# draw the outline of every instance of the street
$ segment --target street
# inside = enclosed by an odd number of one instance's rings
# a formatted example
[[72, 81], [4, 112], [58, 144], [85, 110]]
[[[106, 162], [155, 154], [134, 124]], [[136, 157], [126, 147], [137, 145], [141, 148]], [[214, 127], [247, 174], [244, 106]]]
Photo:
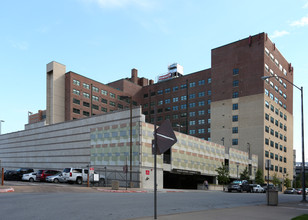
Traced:
[[[111, 220], [128, 219], [149, 216], [153, 216], [154, 211], [153, 204], [153, 192], [139, 193], [119, 193], [101, 192], [95, 188], [91, 188], [71, 186], [63, 187], [58, 186], [54, 189], [47, 193], [46, 192], [22, 193], [18, 192], [10, 193], [0, 193], [0, 212], [1, 214], [0, 219], [91, 219], [98, 219]], [[163, 215], [175, 213], [179, 213], [235, 207], [251, 206], [255, 205], [266, 204], [266, 194], [238, 193], [230, 193], [218, 191], [205, 191], [189, 190], [171, 192], [166, 190], [161, 190], [158, 194], [158, 215]], [[279, 203], [293, 202], [300, 201], [300, 196], [279, 194]], [[74, 192], [65, 192], [64, 193], [63, 189], [73, 187]]]

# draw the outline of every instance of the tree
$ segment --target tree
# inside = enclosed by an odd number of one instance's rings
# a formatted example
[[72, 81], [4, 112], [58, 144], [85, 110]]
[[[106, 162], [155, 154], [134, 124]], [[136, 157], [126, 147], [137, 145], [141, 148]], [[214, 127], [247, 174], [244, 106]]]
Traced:
[[230, 179], [228, 166], [227, 166], [222, 163], [222, 164], [223, 165], [215, 170], [218, 174], [218, 176], [217, 176], [219, 184], [223, 184], [223, 191], [224, 189], [224, 185], [230, 182]]
[[250, 177], [249, 172], [247, 167], [242, 171], [244, 172], [240, 173], [240, 178], [241, 180], [245, 180], [249, 181]]
[[256, 173], [255, 179], [255, 183], [258, 184], [263, 184], [264, 183], [263, 174], [262, 170], [260, 169], [258, 169]]
[[287, 176], [286, 179], [284, 181], [284, 186], [287, 188], [291, 187], [291, 181]]
[[280, 184], [280, 180], [278, 178], [276, 173], [274, 173], [272, 183], [276, 186]]

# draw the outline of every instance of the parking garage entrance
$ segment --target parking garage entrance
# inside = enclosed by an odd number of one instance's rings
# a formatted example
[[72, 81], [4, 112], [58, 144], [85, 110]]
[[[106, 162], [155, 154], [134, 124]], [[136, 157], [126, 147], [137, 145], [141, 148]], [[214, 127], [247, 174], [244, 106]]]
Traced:
[[203, 184], [204, 180], [206, 180], [210, 183], [213, 183], [213, 177], [211, 176], [207, 176], [201, 175], [201, 173], [200, 172], [185, 170], [174, 169], [171, 171], [164, 171], [163, 175], [163, 188], [182, 189], [198, 189], [198, 185]]

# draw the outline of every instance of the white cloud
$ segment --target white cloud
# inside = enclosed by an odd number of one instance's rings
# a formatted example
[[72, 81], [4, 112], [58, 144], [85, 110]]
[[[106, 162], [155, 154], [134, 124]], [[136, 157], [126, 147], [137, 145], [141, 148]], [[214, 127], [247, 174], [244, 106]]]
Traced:
[[303, 17], [299, 20], [295, 21], [294, 21], [289, 25], [293, 26], [302, 27], [308, 25], [308, 15]]
[[302, 7], [304, 8], [308, 8], [308, 2]]
[[149, 8], [153, 7], [153, 2], [152, 2], [149, 0], [83, 0], [84, 2], [89, 3], [95, 3], [99, 5], [100, 7], [105, 8], [121, 8], [132, 5], [135, 6], [137, 6], [143, 8]]
[[11, 41], [11, 45], [15, 48], [21, 50], [27, 50], [29, 46], [30, 45], [26, 42], [25, 41], [21, 42], [17, 42]]
[[290, 34], [290, 33], [284, 30], [282, 31], [274, 31], [274, 33], [269, 37], [272, 39], [279, 37], [283, 37], [282, 36]]

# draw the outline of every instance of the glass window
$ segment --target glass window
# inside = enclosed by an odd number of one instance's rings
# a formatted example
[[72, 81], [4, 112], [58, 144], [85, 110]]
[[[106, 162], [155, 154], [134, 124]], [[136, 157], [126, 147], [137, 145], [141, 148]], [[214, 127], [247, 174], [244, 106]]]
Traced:
[[205, 92], [199, 92], [198, 95], [198, 97], [202, 97], [205, 96]]
[[86, 83], [83, 83], [83, 87], [86, 89], [90, 89], [90, 85]]
[[208, 124], [212, 123], [211, 122], [211, 119], [208, 119]]
[[189, 116], [192, 117], [194, 117], [195, 116], [195, 112], [189, 112]]
[[172, 109], [173, 111], [177, 111], [178, 110], [178, 106], [173, 106]]
[[211, 78], [208, 78], [208, 84], [212, 83], [211, 82]]
[[170, 93], [171, 91], [171, 89], [170, 88], [166, 88], [165, 91], [165, 93]]
[[92, 100], [97, 101], [99, 101], [99, 97], [93, 95], [92, 98]]
[[158, 90], [157, 93], [159, 95], [163, 94], [163, 90]]
[[232, 133], [238, 133], [238, 127], [232, 127]]
[[269, 145], [269, 139], [265, 138], [265, 144], [268, 145]]
[[238, 87], [239, 85], [239, 80], [233, 80], [233, 87]]
[[238, 139], [232, 139], [232, 145], [238, 145]]
[[265, 126], [265, 132], [269, 133], [269, 127], [267, 126]]
[[189, 103], [189, 107], [192, 108], [196, 106], [196, 104], [194, 103]]
[[265, 113], [265, 119], [268, 120], [269, 120], [269, 114]]
[[186, 109], [187, 107], [187, 105], [186, 104], [182, 104], [181, 107], [181, 109]]
[[163, 104], [163, 100], [159, 100], [158, 103], [158, 105], [162, 105]]
[[83, 102], [83, 106], [88, 107], [90, 107], [90, 103], [86, 102]]
[[174, 97], [173, 100], [173, 102], [178, 102], [178, 97]]
[[209, 91], [207, 93], [209, 97], [211, 94], [211, 90], [207, 90]]
[[187, 86], [186, 84], [182, 84], [180, 87], [180, 89], [184, 89], [188, 87]]
[[80, 114], [80, 110], [75, 108], [73, 108], [73, 113], [78, 114]]
[[170, 99], [166, 99], [165, 102], [165, 104], [169, 104], [170, 103]]
[[196, 85], [196, 83], [194, 82], [192, 82], [190, 83], [189, 84], [190, 87], [195, 87]]
[[238, 68], [234, 68], [233, 71], [233, 75], [238, 75], [239, 73], [239, 69]]
[[203, 110], [202, 110], [198, 111], [198, 113], [199, 117], [200, 115], [204, 115], [205, 113], [205, 111]]
[[198, 80], [198, 85], [204, 85], [205, 84], [205, 80], [200, 80], [199, 82]]
[[274, 154], [272, 153], [270, 153], [270, 158], [273, 159], [274, 158]]
[[205, 129], [198, 129], [198, 133], [201, 134], [205, 133]]
[[112, 106], [116, 106], [115, 102], [111, 101], [109, 101], [109, 105]]
[[269, 104], [268, 101], [265, 101], [265, 107], [269, 108]]
[[101, 92], [102, 95], [108, 95], [108, 92], [107, 91], [102, 89]]
[[193, 130], [189, 130], [189, 134], [195, 134], [196, 132], [194, 129]]
[[232, 115], [232, 120], [233, 122], [237, 122], [238, 120], [238, 115], [234, 115], [233, 117]]
[[107, 100], [102, 98], [101, 97], [101, 102], [107, 104]]
[[187, 100], [187, 96], [181, 96], [181, 101], [186, 100]]
[[189, 125], [195, 125], [195, 121], [189, 121]]
[[116, 98], [115, 94], [110, 92], [110, 97], [112, 98]]
[[103, 107], [101, 107], [101, 111], [106, 112], [107, 112], [107, 108]]
[[80, 81], [73, 79], [73, 84], [79, 86], [80, 86]]
[[90, 95], [87, 93], [83, 92], [83, 96], [86, 98], [90, 98]]
[[199, 101], [198, 104], [198, 106], [204, 106], [205, 105], [205, 101]]
[[74, 104], [78, 104], [79, 105], [80, 104], [80, 100], [73, 98], [73, 102]]
[[269, 152], [267, 151], [265, 151], [265, 157], [269, 157]]
[[92, 109], [94, 109], [99, 110], [99, 106], [97, 105], [92, 104]]
[[73, 94], [80, 95], [80, 91], [75, 89], [73, 89]]
[[201, 124], [205, 124], [205, 120], [203, 119], [199, 120], [198, 119], [198, 124], [201, 125]]
[[207, 101], [209, 106], [211, 104], [211, 100], [210, 99]]
[[270, 146], [273, 147], [274, 147], [274, 142], [272, 141], [270, 141]]
[[174, 86], [176, 87], [173, 87], [173, 91], [177, 91], [179, 89], [178, 86]]
[[97, 87], [93, 86], [92, 87], [92, 91], [97, 92], [99, 92], [99, 89]]
[[238, 103], [234, 103], [232, 106], [232, 110], [238, 110]]
[[191, 99], [196, 98], [196, 95], [194, 94], [190, 94], [189, 97]]
[[239, 97], [239, 93], [237, 92], [233, 92], [232, 97], [233, 98], [238, 98]]

